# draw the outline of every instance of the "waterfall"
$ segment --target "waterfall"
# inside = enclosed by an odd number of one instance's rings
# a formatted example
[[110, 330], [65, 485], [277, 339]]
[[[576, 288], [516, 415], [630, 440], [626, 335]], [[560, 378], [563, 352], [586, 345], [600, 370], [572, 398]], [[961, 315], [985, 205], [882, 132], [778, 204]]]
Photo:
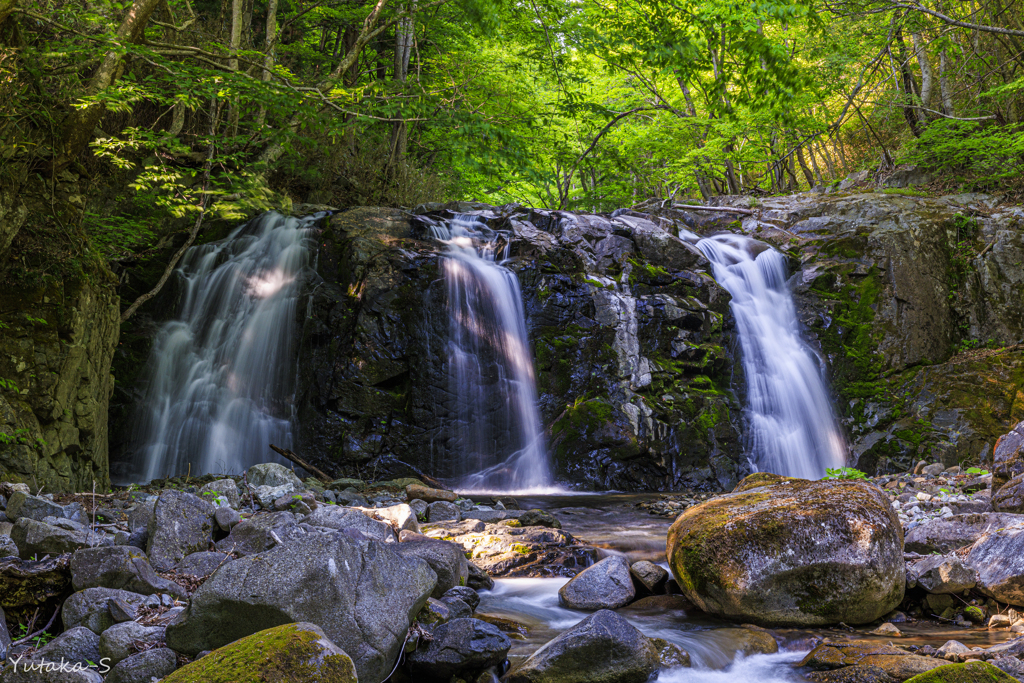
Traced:
[[516, 275], [497, 261], [507, 258], [508, 236], [491, 230], [474, 215], [456, 215], [449, 228], [434, 226], [433, 236], [445, 242], [448, 248], [440, 263], [446, 285], [450, 332], [447, 353], [449, 384], [457, 408], [449, 430], [464, 478], [460, 488], [475, 491], [524, 491], [551, 487], [552, 480], [537, 403], [533, 361], [528, 339], [519, 284]]
[[143, 375], [143, 399], [137, 411], [128, 481], [149, 481], [154, 478], [211, 473], [238, 473], [254, 464], [279, 459], [268, 450], [269, 443], [291, 449], [296, 365], [295, 338], [298, 327], [296, 315], [303, 272], [309, 266], [311, 233], [318, 216], [296, 219], [269, 212], [236, 229], [225, 240], [190, 248], [176, 272], [180, 303], [179, 315], [161, 326], [153, 342], [150, 358]]
[[731, 307], [737, 323], [747, 384], [749, 429], [748, 445], [757, 470], [810, 479], [822, 478], [826, 469], [845, 466], [846, 446], [833, 413], [829, 394], [817, 359], [801, 337], [792, 295], [787, 286], [787, 271], [783, 255], [760, 242], [738, 235], [722, 234], [700, 240], [696, 245], [712, 263], [716, 280], [732, 295]]

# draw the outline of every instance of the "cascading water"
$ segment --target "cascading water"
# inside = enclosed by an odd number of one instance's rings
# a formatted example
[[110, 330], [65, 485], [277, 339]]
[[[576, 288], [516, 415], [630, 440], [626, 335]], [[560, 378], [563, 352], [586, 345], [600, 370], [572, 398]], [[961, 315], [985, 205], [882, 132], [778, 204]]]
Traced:
[[737, 235], [723, 234], [700, 240], [693, 234], [682, 237], [692, 240], [712, 263], [716, 280], [732, 295], [731, 307], [737, 323], [747, 383], [750, 450], [757, 470], [810, 479], [822, 478], [827, 468], [838, 468], [845, 464], [846, 446], [832, 411], [830, 397], [815, 357], [801, 337], [792, 295], [787, 286], [787, 271], [783, 255], [757, 241]]
[[312, 226], [319, 216], [296, 219], [269, 212], [238, 228], [226, 240], [190, 248], [177, 271], [180, 290], [180, 312], [175, 319], [163, 324], [154, 340], [150, 360], [144, 374], [144, 398], [138, 409], [128, 481], [143, 481], [186, 474], [237, 473], [252, 465], [278, 459], [269, 452], [268, 444], [291, 448], [293, 405], [296, 365], [294, 338], [298, 328], [296, 316], [303, 271], [309, 267]]
[[508, 237], [491, 230], [474, 215], [457, 215], [448, 228], [435, 225], [433, 235], [448, 245], [440, 264], [446, 282], [450, 333], [447, 354], [450, 388], [458, 409], [450, 429], [456, 452], [460, 454], [463, 490], [515, 491], [536, 490], [551, 486], [552, 480], [537, 403], [533, 361], [529, 345], [520, 290], [516, 275], [496, 261], [500, 247], [502, 259], [507, 258]]

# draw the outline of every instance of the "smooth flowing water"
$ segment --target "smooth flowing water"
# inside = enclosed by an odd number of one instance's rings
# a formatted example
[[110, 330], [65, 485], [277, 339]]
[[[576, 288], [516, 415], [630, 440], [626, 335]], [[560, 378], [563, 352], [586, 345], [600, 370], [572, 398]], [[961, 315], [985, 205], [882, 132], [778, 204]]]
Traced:
[[537, 403], [533, 361], [527, 335], [520, 286], [514, 273], [499, 263], [507, 256], [508, 236], [491, 230], [477, 216], [459, 215], [452, 220], [449, 228], [434, 227], [434, 236], [448, 244], [440, 265], [446, 282], [450, 331], [447, 357], [450, 386], [457, 408], [450, 430], [464, 477], [459, 489], [470, 491], [521, 491], [550, 489], [552, 480]]
[[847, 447], [832, 410], [832, 403], [823, 375], [822, 365], [802, 338], [792, 295], [787, 285], [787, 272], [784, 255], [764, 244], [743, 236], [721, 234], [697, 241], [696, 245], [712, 263], [716, 280], [732, 295], [731, 307], [737, 323], [747, 387], [748, 449], [758, 470], [809, 479], [818, 479], [826, 474], [826, 469], [845, 466]]
[[187, 474], [238, 473], [252, 465], [278, 459], [268, 448], [269, 444], [291, 448], [296, 359], [297, 312], [303, 271], [309, 267], [313, 225], [320, 215], [298, 219], [267, 212], [237, 229], [222, 241], [193, 247], [186, 253], [176, 273], [180, 302], [179, 315], [162, 325], [155, 338], [143, 381], [144, 398], [138, 408], [129, 473], [122, 477], [129, 482]]

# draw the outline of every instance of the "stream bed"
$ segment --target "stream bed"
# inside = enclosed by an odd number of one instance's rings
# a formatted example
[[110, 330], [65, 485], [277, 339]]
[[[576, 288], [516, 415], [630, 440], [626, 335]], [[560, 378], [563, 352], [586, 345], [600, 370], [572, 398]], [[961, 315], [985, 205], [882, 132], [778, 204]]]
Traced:
[[[807, 680], [794, 667], [821, 637], [877, 640], [884, 644], [892, 638], [868, 635], [873, 626], [854, 629], [774, 630], [781, 647], [777, 654], [741, 654], [747, 630], [699, 611], [685, 610], [667, 600], [645, 607], [635, 604], [616, 611], [647, 635], [676, 644], [691, 655], [692, 668], [662, 672], [659, 681], [671, 683], [707, 683], [753, 681], [760, 683], [795, 683]], [[655, 499], [659, 494], [586, 493], [522, 497], [516, 498], [523, 509], [541, 508], [553, 514], [569, 533], [600, 548], [601, 554], [624, 554], [631, 562], [646, 559], [665, 566], [665, 539], [673, 519], [654, 516], [636, 508], [638, 503]], [[561, 578], [496, 579], [494, 590], [481, 592], [480, 614], [514, 622], [521, 628], [508, 657], [514, 666], [543, 645], [587, 616], [588, 612], [565, 608], [559, 604], [558, 591], [569, 579]], [[898, 624], [904, 636], [895, 643], [940, 646], [952, 638], [970, 646], [988, 646], [1007, 640], [1007, 633], [989, 631], [985, 628], [964, 629], [923, 621]]]

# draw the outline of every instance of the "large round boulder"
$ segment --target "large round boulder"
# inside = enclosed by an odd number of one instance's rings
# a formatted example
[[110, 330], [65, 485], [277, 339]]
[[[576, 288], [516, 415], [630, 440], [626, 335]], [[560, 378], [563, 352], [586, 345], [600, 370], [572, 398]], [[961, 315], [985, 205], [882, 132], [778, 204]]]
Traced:
[[759, 475], [754, 482], [745, 480], [732, 492], [688, 509], [675, 522], [668, 532], [667, 555], [672, 571], [687, 598], [706, 612], [742, 621], [774, 625], [813, 626], [838, 623], [859, 624], [869, 623], [895, 608], [903, 598], [905, 587], [902, 529], [885, 493], [865, 481], [811, 481]]

